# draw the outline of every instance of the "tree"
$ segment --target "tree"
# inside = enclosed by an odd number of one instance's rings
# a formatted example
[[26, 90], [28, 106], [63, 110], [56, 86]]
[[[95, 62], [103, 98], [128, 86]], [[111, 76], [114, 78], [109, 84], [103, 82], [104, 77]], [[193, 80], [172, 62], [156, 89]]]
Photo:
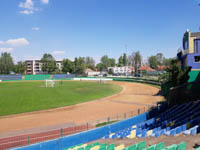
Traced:
[[[176, 59], [172, 59], [174, 60], [171, 60], [170, 65], [166, 70], [166, 73], [162, 74], [160, 78], [160, 80], [162, 83], [161, 88], [162, 94], [166, 97], [169, 104], [174, 104], [183, 102], [188, 100], [188, 98], [186, 98], [186, 96], [188, 93], [186, 92], [187, 86], [186, 89], [182, 87], [188, 82], [189, 77], [189, 73], [191, 69], [191, 67], [186, 67], [183, 69], [181, 69], [181, 62]], [[172, 88], [173, 87], [177, 87], [171, 92], [170, 88]]]
[[63, 59], [62, 64], [62, 72], [67, 73], [73, 73], [74, 71], [74, 65], [72, 61], [68, 59]]
[[102, 63], [98, 63], [96, 66], [97, 70], [99, 71], [103, 71], [103, 64]]
[[11, 53], [4, 52], [6, 53], [2, 53], [0, 59], [0, 74], [9, 74], [13, 69], [14, 65], [13, 60], [10, 54]]
[[109, 67], [114, 67], [116, 65], [115, 60], [114, 58], [109, 58], [108, 68]]
[[110, 67], [114, 67], [116, 65], [115, 60], [114, 58], [110, 58], [106, 55], [105, 55], [101, 57], [101, 62], [102, 66], [101, 64], [102, 70], [107, 70], [109, 66]]
[[101, 57], [102, 70], [107, 70], [107, 69], [109, 66], [109, 59], [107, 55], [105, 55]]
[[14, 72], [20, 74], [24, 74], [24, 73], [26, 69], [25, 70], [26, 66], [25, 68], [25, 62], [20, 61], [15, 65], [14, 66]]
[[95, 60], [91, 57], [87, 56], [86, 58], [85, 56], [85, 61], [87, 68], [89, 68], [93, 70], [95, 70]]
[[129, 57], [129, 64], [133, 66], [135, 70], [136, 75], [138, 73], [138, 69], [141, 67], [142, 61], [142, 57], [139, 51], [135, 52], [133, 52]]
[[175, 59], [171, 61], [170, 65], [171, 66], [166, 69], [166, 70], [169, 76], [168, 77], [168, 82], [170, 82], [173, 87], [183, 84], [187, 82], [189, 78], [188, 73], [191, 69], [192, 68], [185, 67], [182, 71], [181, 66], [181, 62], [176, 59]]
[[156, 56], [157, 60], [160, 66], [161, 64], [162, 66], [164, 59], [164, 55], [161, 53], [157, 53]]
[[162, 74], [160, 77], [160, 81], [165, 84], [166, 83], [170, 83], [170, 87], [168, 88], [178, 86], [187, 82], [189, 78], [188, 73], [191, 69], [192, 68], [185, 67], [182, 71], [181, 67], [181, 63], [176, 59], [171, 59], [170, 64], [170, 66], [166, 68], [166, 73]]
[[164, 58], [163, 63], [163, 65], [168, 66], [170, 66], [172, 60], [176, 58]]
[[86, 65], [84, 57], [78, 57], [80, 58], [75, 58], [74, 65], [74, 70], [75, 68], [74, 72], [77, 74], [84, 74], [85, 68], [86, 70]]
[[88, 66], [89, 65], [95, 66], [95, 60], [91, 57], [87, 56], [86, 58], [85, 56], [85, 62]]
[[157, 69], [159, 64], [160, 64], [156, 56], [150, 56], [148, 60], [149, 66], [154, 69]]
[[118, 67], [127, 66], [128, 64], [128, 59], [126, 54], [124, 52], [123, 55], [119, 57], [118, 62], [117, 66], [118, 64]]
[[121, 55], [118, 60], [118, 67], [122, 67], [123, 65], [123, 57]]
[[126, 53], [123, 53], [122, 59], [123, 65], [123, 66], [127, 66], [128, 64], [128, 59]]
[[42, 58], [41, 60], [42, 66], [42, 71], [45, 73], [52, 73], [57, 69], [56, 62], [56, 61], [52, 55], [50, 54], [45, 53]]

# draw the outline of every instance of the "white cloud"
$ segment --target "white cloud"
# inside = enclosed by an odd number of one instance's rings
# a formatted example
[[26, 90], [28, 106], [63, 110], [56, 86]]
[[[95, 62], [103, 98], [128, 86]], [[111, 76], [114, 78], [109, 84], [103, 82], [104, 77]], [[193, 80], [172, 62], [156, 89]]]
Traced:
[[49, 2], [49, 0], [39, 0], [44, 4], [48, 4]]
[[23, 9], [23, 10], [20, 11], [20, 13], [28, 15], [32, 14], [36, 11], [38, 11], [38, 9], [34, 7], [34, 3], [33, 0], [25, 0], [25, 2], [21, 2], [19, 3], [19, 7]]
[[[28, 15], [32, 14], [37, 11], [42, 10], [38, 8], [36, 8], [34, 4], [35, 0], [24, 0], [24, 2], [20, 2], [18, 6], [23, 10], [19, 11], [20, 13]], [[49, 0], [40, 0], [40, 2], [44, 4], [48, 4], [49, 2]]]
[[27, 41], [25, 38], [19, 38], [17, 39], [11, 39], [6, 42], [7, 44], [15, 47], [20, 46], [25, 46], [29, 45], [28, 39]]
[[9, 52], [13, 51], [13, 48], [9, 48], [3, 47], [1, 49], [0, 47], [0, 52]]
[[17, 39], [10, 39], [6, 41], [0, 41], [0, 45], [7, 45], [15, 47], [25, 46], [29, 45], [29, 41], [24, 38], [19, 38]]
[[28, 15], [31, 14], [35, 13], [34, 12], [33, 10], [22, 10], [24, 11], [20, 11], [20, 13]]
[[52, 54], [59, 55], [65, 54], [65, 51], [63, 51], [55, 50], [57, 51], [53, 51]]
[[20, 2], [19, 5], [20, 8], [28, 9], [32, 10], [30, 9], [34, 9], [34, 4], [32, 0], [25, 0], [25, 2]]
[[37, 31], [41, 30], [40, 29], [39, 27], [33, 27], [32, 30]]

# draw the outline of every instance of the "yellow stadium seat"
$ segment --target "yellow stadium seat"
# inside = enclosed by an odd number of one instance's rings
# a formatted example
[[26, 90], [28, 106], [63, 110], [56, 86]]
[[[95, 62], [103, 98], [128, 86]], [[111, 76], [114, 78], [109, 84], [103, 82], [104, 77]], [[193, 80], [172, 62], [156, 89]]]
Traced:
[[132, 127], [132, 128], [136, 128], [138, 126], [135, 125], [133, 126]]
[[86, 147], [87, 145], [88, 144], [83, 144], [82, 147]]
[[150, 130], [147, 132], [147, 136], [150, 136], [153, 132], [154, 131]]
[[136, 137], [136, 130], [132, 130], [134, 131], [131, 131], [131, 133], [129, 137], [130, 138], [132, 139]]
[[187, 123], [186, 127], [187, 125], [187, 129], [188, 129], [192, 126], [191, 125], [190, 123]]
[[124, 149], [125, 146], [123, 144], [118, 146], [114, 149], [116, 150], [120, 150]]
[[76, 150], [82, 146], [77, 146], [72, 149], [75, 150]]
[[173, 126], [175, 123], [175, 121], [171, 121], [173, 122], [170, 122], [170, 126]]
[[77, 146], [72, 149], [68, 149], [71, 150], [76, 150], [83, 147], [87, 146], [87, 144], [83, 144], [78, 146]]
[[98, 145], [93, 147], [89, 150], [99, 150], [100, 146]]
[[109, 136], [110, 138], [113, 137], [111, 136], [115, 134], [113, 133], [112, 132]]

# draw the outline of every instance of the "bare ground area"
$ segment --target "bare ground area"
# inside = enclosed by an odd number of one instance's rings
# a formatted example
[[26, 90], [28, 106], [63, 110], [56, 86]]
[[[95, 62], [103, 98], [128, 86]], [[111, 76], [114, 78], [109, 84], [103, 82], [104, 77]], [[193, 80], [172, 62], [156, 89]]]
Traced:
[[105, 98], [75, 105], [59, 108], [46, 110], [9, 116], [4, 117], [0, 117], [0, 137], [3, 137], [33, 132], [37, 132], [45, 130], [49, 130], [53, 128], [58, 128], [65, 127], [68, 125], [72, 125], [84, 123], [108, 117], [109, 116], [114, 116], [125, 113], [133, 111], [137, 112], [137, 109], [141, 108], [142, 109], [146, 108], [146, 109], [150, 106], [163, 99], [161, 96], [157, 96], [159, 89], [148, 85], [138, 83], [120, 82], [112, 82], [113, 84], [117, 84], [123, 87], [123, 90], [119, 93], [115, 95]]
[[189, 150], [194, 150], [194, 148], [196, 148], [200, 146], [200, 134], [197, 135], [193, 136], [194, 135], [190, 135], [184, 136], [186, 135], [169, 136], [164, 136], [164, 135], [160, 137], [155, 138], [149, 137], [145, 138], [141, 138], [127, 139], [129, 138], [123, 139], [118, 139], [112, 140], [114, 139], [103, 140], [103, 139], [98, 141], [101, 143], [106, 143], [110, 144], [115, 143], [116, 145], [117, 146], [123, 144], [125, 145], [125, 147], [144, 141], [146, 141], [147, 146], [148, 146], [160, 143], [161, 142], [165, 142], [165, 146], [168, 146], [174, 144], [178, 144], [182, 142], [186, 142], [186, 149]]

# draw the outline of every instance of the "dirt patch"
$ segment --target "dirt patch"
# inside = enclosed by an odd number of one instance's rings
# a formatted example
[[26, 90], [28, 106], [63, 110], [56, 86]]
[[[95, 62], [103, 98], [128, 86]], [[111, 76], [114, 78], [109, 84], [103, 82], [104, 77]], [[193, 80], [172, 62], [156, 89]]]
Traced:
[[30, 130], [34, 128], [42, 128], [64, 124], [69, 122], [75, 124], [79, 124], [89, 122], [93, 120], [96, 120], [110, 116], [114, 116], [128, 112], [135, 111], [136, 113], [138, 108], [144, 109], [148, 107], [163, 99], [161, 96], [154, 96], [158, 93], [159, 89], [148, 85], [138, 83], [120, 82], [111, 82], [111, 83], [119, 85], [123, 87], [123, 90], [118, 94], [105, 98], [88, 102], [75, 105], [71, 106], [68, 106], [60, 108], [41, 111], [10, 116], [0, 118], [0, 125], [1, 123], [0, 132], [0, 137], [4, 137], [9, 135], [17, 135], [14, 133], [20, 133], [19, 131], [26, 131]]

